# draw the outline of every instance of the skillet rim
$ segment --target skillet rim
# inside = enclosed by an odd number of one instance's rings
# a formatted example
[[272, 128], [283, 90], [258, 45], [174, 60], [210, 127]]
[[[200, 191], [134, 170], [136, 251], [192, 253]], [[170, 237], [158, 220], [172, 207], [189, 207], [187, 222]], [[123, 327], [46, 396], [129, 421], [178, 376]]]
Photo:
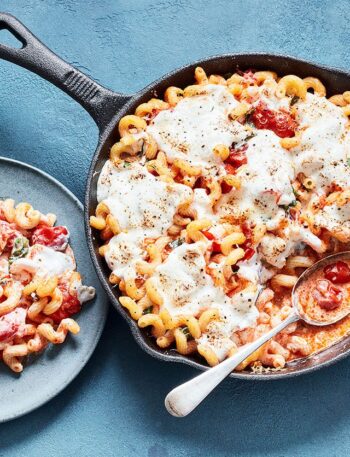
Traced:
[[[136, 323], [121, 305], [99, 263], [98, 254], [95, 249], [93, 240], [94, 236], [89, 224], [89, 218], [94, 208], [92, 204], [93, 187], [92, 182], [97, 173], [96, 168], [108, 139], [112, 134], [122, 116], [126, 114], [137, 101], [148, 94], [152, 95], [157, 88], [169, 79], [182, 74], [199, 65], [203, 66], [229, 60], [242, 59], [246, 58], [257, 59], [265, 58], [268, 64], [270, 60], [275, 60], [280, 66], [285, 61], [289, 64], [301, 65], [312, 67], [317, 71], [324, 71], [336, 76], [349, 79], [350, 88], [350, 73], [344, 69], [326, 65], [284, 54], [257, 52], [238, 53], [228, 53], [210, 56], [206, 58], [193, 61], [167, 73], [149, 84], [129, 97], [124, 105], [116, 108], [116, 112], [107, 125], [100, 133], [98, 142], [89, 170], [86, 182], [84, 213], [85, 230], [90, 256], [99, 279], [113, 306], [128, 324], [133, 337], [141, 348], [148, 354], [159, 360], [185, 364], [203, 371], [211, 368], [187, 357], [174, 352], [169, 353], [152, 347], [151, 338], [144, 330], [139, 328]], [[286, 369], [278, 371], [271, 371], [263, 374], [245, 371], [241, 372], [232, 372], [228, 377], [233, 378], [254, 381], [265, 381], [285, 379], [311, 373], [334, 364], [350, 355], [350, 334], [349, 336], [332, 345], [319, 353], [289, 364]], [[335, 355], [327, 359], [310, 366], [303, 367], [303, 363], [335, 349]], [[349, 344], [347, 348], [341, 348], [348, 339]]]

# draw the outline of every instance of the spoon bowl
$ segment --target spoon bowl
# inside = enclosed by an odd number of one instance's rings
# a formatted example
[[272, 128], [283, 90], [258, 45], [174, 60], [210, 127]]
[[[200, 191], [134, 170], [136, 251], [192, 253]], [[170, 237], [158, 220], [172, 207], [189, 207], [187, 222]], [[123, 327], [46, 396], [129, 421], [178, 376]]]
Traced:
[[310, 325], [317, 326], [324, 326], [333, 324], [339, 321], [345, 317], [350, 313], [350, 305], [349, 309], [345, 309], [343, 313], [333, 318], [326, 321], [320, 321], [313, 319], [305, 313], [303, 311], [300, 306], [298, 290], [300, 290], [301, 286], [305, 284], [314, 273], [325, 268], [329, 264], [342, 260], [350, 260], [350, 251], [344, 251], [339, 253], [333, 254], [323, 258], [304, 271], [299, 277], [297, 281], [292, 290], [292, 303], [294, 312], [298, 315], [301, 320]]
[[345, 317], [350, 313], [350, 302], [349, 308], [344, 310], [344, 312], [329, 320], [315, 320], [306, 315], [301, 308], [299, 300], [299, 292], [301, 287], [318, 271], [330, 264], [340, 260], [350, 260], [350, 251], [345, 251], [340, 253], [330, 255], [320, 260], [303, 272], [298, 279], [292, 290], [292, 311], [286, 319], [256, 340], [251, 343], [244, 346], [233, 355], [216, 366], [172, 390], [165, 399], [165, 404], [166, 408], [170, 414], [176, 417], [184, 417], [194, 410], [209, 394], [218, 384], [222, 381], [242, 362], [255, 351], [289, 325], [302, 319], [306, 324], [317, 326], [325, 326], [333, 324], [339, 321]]

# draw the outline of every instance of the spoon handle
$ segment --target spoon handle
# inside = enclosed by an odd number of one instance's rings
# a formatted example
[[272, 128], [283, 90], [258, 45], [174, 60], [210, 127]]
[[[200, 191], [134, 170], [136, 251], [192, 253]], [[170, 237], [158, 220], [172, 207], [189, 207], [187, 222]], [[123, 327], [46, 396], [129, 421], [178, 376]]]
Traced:
[[194, 410], [208, 395], [215, 387], [231, 373], [233, 369], [254, 352], [266, 342], [286, 327], [300, 318], [296, 313], [292, 313], [283, 321], [268, 332], [250, 344], [244, 347], [235, 354], [221, 363], [199, 375], [185, 383], [173, 389], [165, 398], [165, 406], [169, 413], [176, 417], [184, 417]]

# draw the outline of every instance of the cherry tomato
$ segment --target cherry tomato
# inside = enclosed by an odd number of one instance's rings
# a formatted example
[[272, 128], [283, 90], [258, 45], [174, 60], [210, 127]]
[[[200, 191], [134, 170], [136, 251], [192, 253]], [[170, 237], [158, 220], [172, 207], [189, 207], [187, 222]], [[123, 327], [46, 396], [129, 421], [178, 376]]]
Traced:
[[64, 251], [67, 246], [69, 237], [69, 233], [67, 228], [63, 226], [52, 227], [46, 226], [42, 226], [33, 231], [32, 237], [32, 244], [38, 244], [53, 248], [55, 250], [60, 251]]
[[236, 168], [232, 165], [229, 163], [225, 163], [225, 169], [228, 175], [229, 174], [235, 174], [236, 172]]
[[79, 312], [81, 308], [81, 304], [77, 297], [70, 294], [67, 283], [62, 283], [57, 287], [62, 291], [63, 297], [63, 301], [61, 307], [54, 313], [50, 315], [50, 319], [51, 317], [55, 323], [60, 323], [62, 319], [67, 318]]
[[22, 308], [17, 308], [11, 312], [0, 317], [0, 342], [8, 341], [15, 336], [18, 331], [20, 326], [25, 324], [26, 310]]
[[202, 232], [208, 240], [215, 240], [215, 237], [211, 232], [203, 230]]
[[228, 158], [226, 159], [225, 164], [231, 165], [234, 169], [235, 171], [234, 172], [241, 166], [247, 163], [247, 158], [245, 153], [248, 147], [248, 145], [247, 144], [237, 149], [233, 148], [235, 147], [230, 148], [230, 154]]
[[221, 184], [221, 188], [222, 194], [226, 194], [230, 192], [232, 190], [232, 186], [229, 185], [226, 181], [222, 181]]
[[196, 188], [200, 188], [205, 189], [207, 194], [211, 193], [207, 186], [205, 177], [200, 176], [196, 181], [193, 188], [196, 189]]
[[266, 129], [271, 130], [278, 136], [282, 138], [291, 137], [295, 136], [295, 131], [297, 127], [297, 123], [290, 114], [281, 110], [277, 111], [274, 111], [268, 108], [264, 103], [260, 102], [255, 109], [250, 118], [254, 124], [256, 128], [261, 129]]
[[330, 281], [335, 284], [343, 284], [349, 282], [350, 282], [350, 268], [348, 264], [342, 261], [337, 261], [337, 262], [326, 266], [324, 269], [324, 274], [326, 278]]
[[331, 310], [335, 309], [340, 306], [341, 302], [343, 298], [343, 294], [342, 291], [332, 285], [332, 283], [326, 279], [316, 281], [316, 286], [312, 293], [313, 296], [318, 303], [320, 307], [326, 310]]
[[208, 240], [212, 241], [211, 250], [213, 252], [221, 252], [221, 244], [217, 241], [215, 235], [208, 231], [202, 231], [202, 232], [206, 237]]
[[250, 248], [252, 246], [253, 242], [252, 238], [253, 234], [252, 228], [248, 222], [244, 222], [241, 227], [242, 227], [242, 231], [246, 238], [245, 242], [240, 246], [244, 249]]
[[221, 252], [221, 244], [219, 242], [215, 241], [213, 241], [212, 246], [212, 250], [213, 252], [217, 252], [217, 253]]
[[248, 260], [252, 258], [255, 253], [255, 250], [253, 248], [249, 247], [245, 250], [245, 252], [244, 257], [240, 260]]

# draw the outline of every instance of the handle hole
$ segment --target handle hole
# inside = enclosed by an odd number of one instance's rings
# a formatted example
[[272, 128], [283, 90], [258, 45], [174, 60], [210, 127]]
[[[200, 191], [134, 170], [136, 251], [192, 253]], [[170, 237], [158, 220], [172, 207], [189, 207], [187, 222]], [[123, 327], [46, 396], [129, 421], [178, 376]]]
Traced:
[[24, 47], [24, 43], [23, 43], [18, 39], [15, 36], [12, 32], [12, 31], [6, 28], [5, 28], [1, 30], [0, 31], [0, 44], [2, 44], [12, 48], [19, 49], [23, 48]]

